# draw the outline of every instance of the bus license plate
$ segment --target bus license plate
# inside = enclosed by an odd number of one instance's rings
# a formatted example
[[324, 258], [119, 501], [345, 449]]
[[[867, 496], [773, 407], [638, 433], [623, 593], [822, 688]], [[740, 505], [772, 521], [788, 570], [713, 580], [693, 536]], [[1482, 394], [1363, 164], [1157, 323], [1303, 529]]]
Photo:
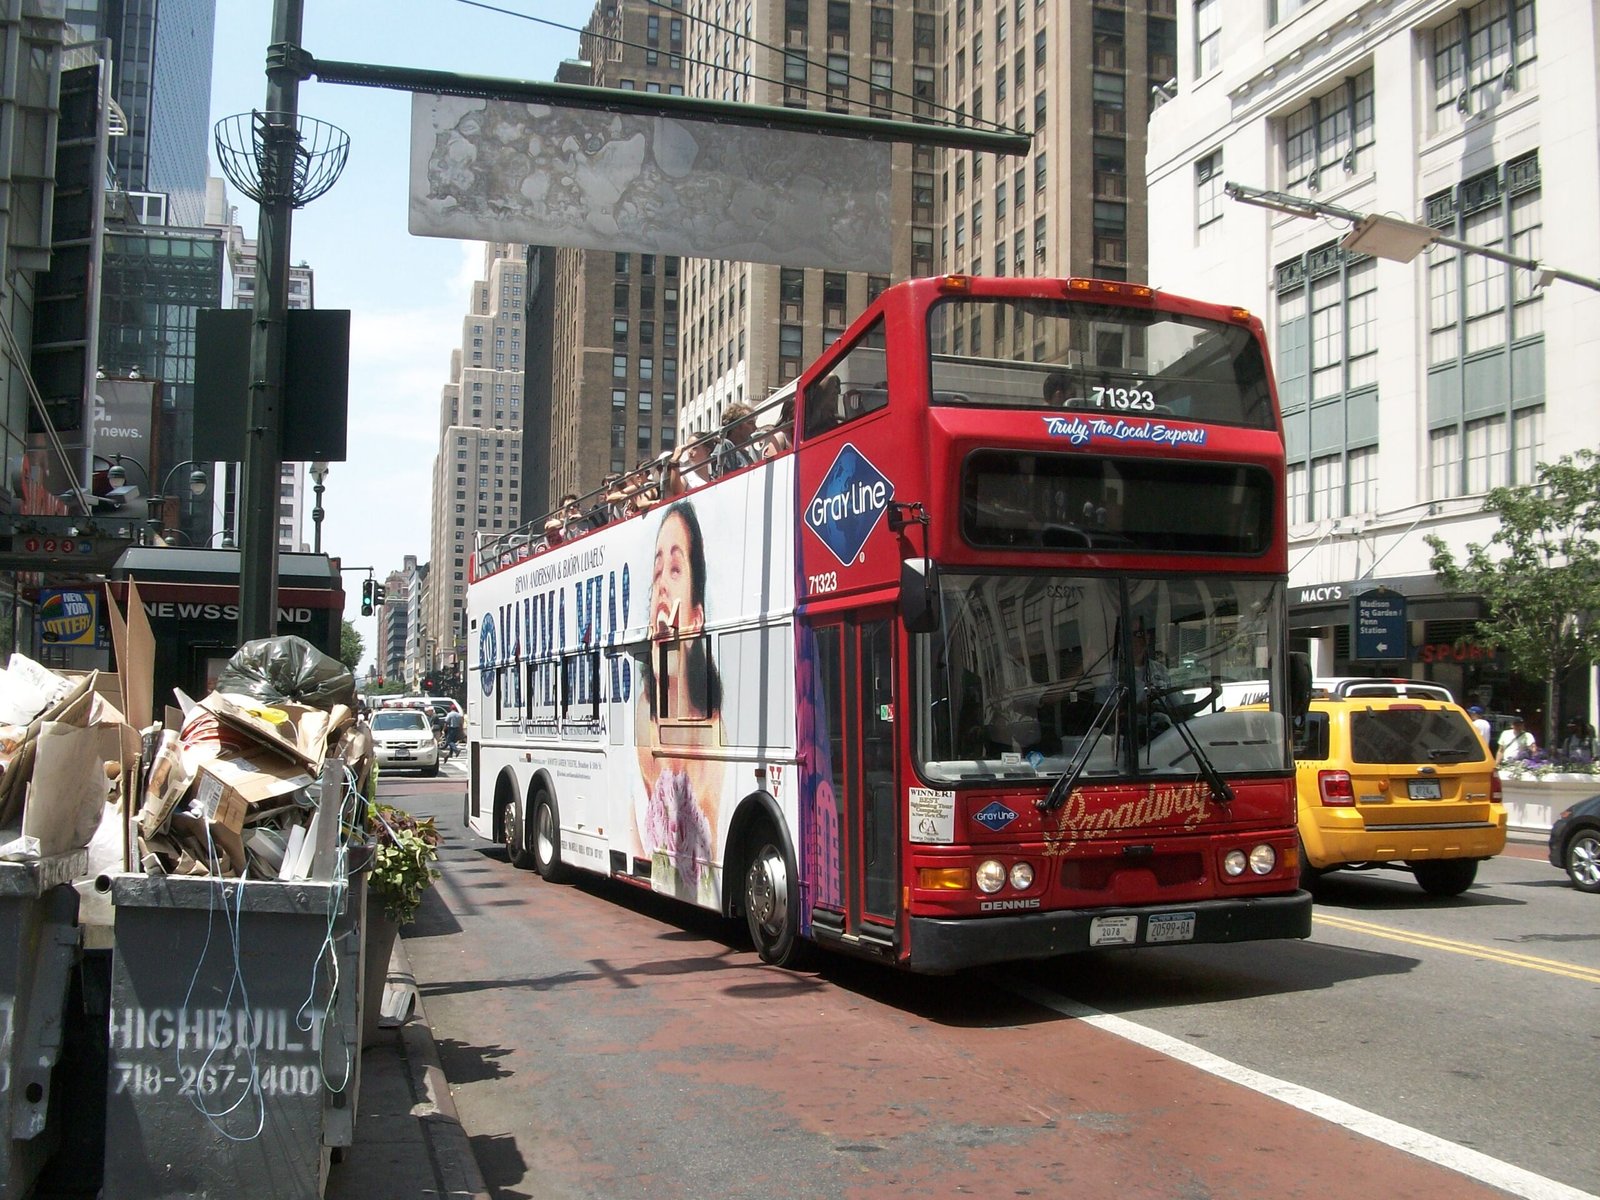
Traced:
[[1147, 922], [1146, 943], [1154, 943], [1191, 941], [1194, 937], [1195, 923], [1195, 914], [1191, 912], [1152, 915]]
[[1131, 945], [1137, 944], [1138, 916], [1100, 916], [1092, 919], [1090, 929], [1090, 946]]
[[1436, 780], [1413, 780], [1408, 782], [1408, 797], [1413, 800], [1435, 800], [1440, 799], [1442, 795], [1440, 782]]

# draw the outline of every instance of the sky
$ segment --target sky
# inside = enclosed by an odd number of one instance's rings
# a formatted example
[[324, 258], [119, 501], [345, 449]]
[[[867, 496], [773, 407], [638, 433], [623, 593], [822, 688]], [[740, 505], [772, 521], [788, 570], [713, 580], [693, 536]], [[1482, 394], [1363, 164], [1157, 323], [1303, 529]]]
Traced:
[[[299, 88], [299, 113], [338, 126], [350, 136], [349, 160], [330, 192], [293, 213], [290, 258], [313, 267], [317, 307], [352, 310], [348, 462], [331, 464], [324, 497], [323, 549], [345, 564], [346, 612], [367, 643], [364, 666], [373, 660], [376, 620], [359, 615], [362, 567], [373, 567], [380, 581], [409, 554], [429, 558], [432, 462], [437, 448], [440, 392], [449, 379], [451, 350], [459, 346], [472, 283], [482, 274], [482, 243], [414, 237], [406, 229], [411, 99], [408, 93], [321, 83], [313, 78]], [[578, 55], [578, 34], [524, 19], [517, 12], [578, 29], [593, 11], [593, 0], [496, 0], [494, 8], [452, 0], [304, 0], [303, 47], [316, 58], [540, 81], [551, 80], [560, 61]], [[272, 0], [217, 0], [211, 121], [265, 107], [265, 58], [271, 30]], [[257, 237], [257, 209], [228, 185], [245, 236]], [[302, 539], [312, 542], [309, 493]], [[222, 175], [212, 149], [212, 173]]]

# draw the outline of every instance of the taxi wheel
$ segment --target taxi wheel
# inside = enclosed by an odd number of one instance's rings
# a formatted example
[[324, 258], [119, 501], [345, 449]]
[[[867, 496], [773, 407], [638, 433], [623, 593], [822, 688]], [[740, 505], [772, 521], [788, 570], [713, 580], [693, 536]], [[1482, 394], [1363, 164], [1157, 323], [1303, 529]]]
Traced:
[[1430, 895], [1441, 897], [1455, 897], [1466, 891], [1474, 882], [1478, 866], [1477, 859], [1448, 859], [1446, 860], [1420, 861], [1409, 864], [1418, 884]]
[[1299, 861], [1300, 865], [1299, 884], [1301, 889], [1309, 892], [1314, 891], [1317, 883], [1325, 873], [1326, 869], [1313, 866], [1308, 858], [1302, 841], [1299, 848]]

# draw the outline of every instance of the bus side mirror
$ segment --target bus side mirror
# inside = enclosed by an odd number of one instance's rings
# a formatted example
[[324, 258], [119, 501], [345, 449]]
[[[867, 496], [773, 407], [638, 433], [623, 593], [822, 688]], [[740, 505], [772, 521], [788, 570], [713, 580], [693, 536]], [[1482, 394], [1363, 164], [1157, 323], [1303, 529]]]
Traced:
[[933, 559], [920, 558], [902, 560], [900, 586], [900, 607], [903, 621], [908, 632], [917, 633], [935, 632], [940, 626], [938, 571]]
[[1299, 652], [1293, 652], [1289, 655], [1290, 697], [1291, 715], [1297, 723], [1305, 717], [1309, 711], [1313, 682], [1313, 674], [1309, 655]]

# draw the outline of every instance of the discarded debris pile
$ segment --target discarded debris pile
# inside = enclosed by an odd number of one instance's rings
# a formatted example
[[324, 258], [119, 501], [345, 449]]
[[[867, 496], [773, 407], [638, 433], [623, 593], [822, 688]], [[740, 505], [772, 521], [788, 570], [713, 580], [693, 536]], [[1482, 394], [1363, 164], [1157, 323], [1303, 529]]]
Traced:
[[[326, 759], [342, 761], [357, 795], [369, 795], [372, 757], [371, 733], [355, 719], [353, 679], [347, 669], [298, 638], [274, 638], [245, 644], [218, 678], [219, 690], [185, 708], [180, 728], [160, 730], [153, 742], [137, 820], [138, 857], [146, 872], [289, 880], [310, 878], [320, 823], [341, 821], [339, 799], [323, 807], [318, 776]], [[335, 828], [329, 842], [346, 832]], [[321, 703], [300, 703], [311, 696]]]
[[[370, 731], [356, 719], [354, 681], [348, 670], [299, 638], [273, 638], [245, 644], [219, 677], [219, 689], [197, 702], [179, 693], [164, 722], [135, 731], [108, 694], [119, 686], [118, 675], [59, 673], [17, 654], [0, 674], [0, 860], [35, 861], [89, 848], [89, 873], [124, 871], [289, 880], [310, 878], [316, 846], [346, 839], [357, 813], [340, 814], [344, 796], [371, 794], [372, 750]], [[342, 762], [348, 774], [324, 809], [319, 777], [328, 758]]]
[[96, 689], [102, 678], [98, 673], [70, 676], [53, 672], [20, 654], [14, 654], [0, 676], [0, 861], [39, 861], [80, 850], [89, 845], [130, 766], [129, 748], [136, 744], [118, 707]]

